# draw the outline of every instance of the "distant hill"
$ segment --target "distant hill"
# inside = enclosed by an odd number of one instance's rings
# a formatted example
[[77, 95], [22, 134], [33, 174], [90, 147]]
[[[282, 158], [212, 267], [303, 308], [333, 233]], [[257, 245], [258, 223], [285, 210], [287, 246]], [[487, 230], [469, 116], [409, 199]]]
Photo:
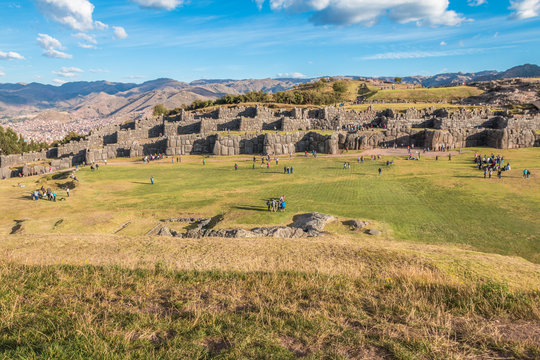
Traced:
[[[410, 84], [420, 84], [427, 87], [454, 86], [472, 82], [487, 81], [511, 78], [526, 77], [540, 77], [540, 66], [529, 64], [524, 64], [526, 65], [517, 66], [502, 72], [492, 70], [490, 71], [483, 71], [476, 73], [445, 73], [432, 76], [415, 76], [403, 77], [402, 82]], [[393, 81], [395, 77], [379, 77], [378, 80]]]

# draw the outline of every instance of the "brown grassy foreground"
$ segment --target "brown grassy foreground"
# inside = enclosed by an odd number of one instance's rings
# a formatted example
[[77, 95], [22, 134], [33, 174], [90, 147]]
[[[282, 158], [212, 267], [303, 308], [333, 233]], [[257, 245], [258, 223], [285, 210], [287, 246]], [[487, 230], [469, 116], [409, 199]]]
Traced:
[[0, 274], [0, 350], [5, 358], [221, 358], [228, 359], [251, 358], [285, 359], [298, 357], [347, 359], [378, 358], [419, 359], [504, 358], [537, 358], [540, 354], [540, 268], [522, 259], [475, 252], [456, 247], [413, 244], [354, 236], [336, 235], [315, 239], [209, 239], [187, 240], [105, 235], [68, 236], [48, 235], [25, 238], [17, 236], [2, 239]]

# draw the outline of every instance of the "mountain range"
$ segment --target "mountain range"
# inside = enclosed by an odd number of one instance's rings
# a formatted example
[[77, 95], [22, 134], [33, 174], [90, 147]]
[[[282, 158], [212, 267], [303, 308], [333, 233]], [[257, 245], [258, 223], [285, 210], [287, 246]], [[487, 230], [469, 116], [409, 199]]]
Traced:
[[[290, 89], [299, 84], [318, 80], [319, 78], [306, 79], [288, 78], [277, 79], [215, 80], [199, 80], [188, 83], [164, 78], [150, 81], [140, 84], [103, 81], [85, 82], [70, 82], [57, 86], [35, 83], [0, 84], [0, 122], [11, 126], [28, 138], [47, 140], [59, 138], [68, 131], [84, 132], [107, 123], [120, 122], [150, 115], [155, 104], [162, 104], [168, 108], [174, 108], [199, 100], [217, 99], [227, 94], [240, 94], [250, 91], [261, 91], [273, 93]], [[431, 76], [417, 76], [403, 77], [403, 83], [420, 84], [426, 87], [451, 86], [465, 83], [519, 77], [540, 77], [540, 66], [527, 64], [512, 68], [504, 72], [492, 71], [484, 71], [476, 73], [450, 73]], [[370, 78], [355, 76], [345, 76], [341, 78], [370, 80]], [[393, 77], [381, 77], [377, 80], [395, 81]]]

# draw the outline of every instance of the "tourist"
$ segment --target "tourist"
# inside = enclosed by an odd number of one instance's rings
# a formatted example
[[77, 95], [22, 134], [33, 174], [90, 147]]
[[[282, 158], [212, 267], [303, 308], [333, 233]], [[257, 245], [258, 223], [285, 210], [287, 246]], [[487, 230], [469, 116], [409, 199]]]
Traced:
[[290, 170], [290, 174], [293, 174], [293, 168], [291, 165]]
[[238, 170], [238, 166], [235, 162], [234, 167], [235, 171]]
[[381, 174], [382, 170], [380, 167], [378, 170], [379, 177]]
[[203, 161], [203, 165], [207, 164], [206, 163], [204, 158]]
[[69, 187], [66, 187], [67, 198], [68, 197], [70, 196], [70, 191]]
[[154, 179], [152, 175], [150, 179], [152, 185], [154, 185]]

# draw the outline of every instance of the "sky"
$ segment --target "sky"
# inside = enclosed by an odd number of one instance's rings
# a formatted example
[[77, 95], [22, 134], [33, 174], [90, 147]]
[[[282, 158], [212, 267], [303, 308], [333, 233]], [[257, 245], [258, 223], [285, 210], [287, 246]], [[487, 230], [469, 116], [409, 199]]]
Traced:
[[484, 70], [503, 70], [526, 63], [540, 64], [540, 0], [228, 0], [0, 0], [0, 83], [35, 82], [58, 85], [71, 81], [89, 81], [102, 80], [137, 83], [164, 77], [188, 82], [199, 79], [232, 79], [335, 76], [339, 75], [384, 76], [431, 75], [448, 72], [476, 72]]

